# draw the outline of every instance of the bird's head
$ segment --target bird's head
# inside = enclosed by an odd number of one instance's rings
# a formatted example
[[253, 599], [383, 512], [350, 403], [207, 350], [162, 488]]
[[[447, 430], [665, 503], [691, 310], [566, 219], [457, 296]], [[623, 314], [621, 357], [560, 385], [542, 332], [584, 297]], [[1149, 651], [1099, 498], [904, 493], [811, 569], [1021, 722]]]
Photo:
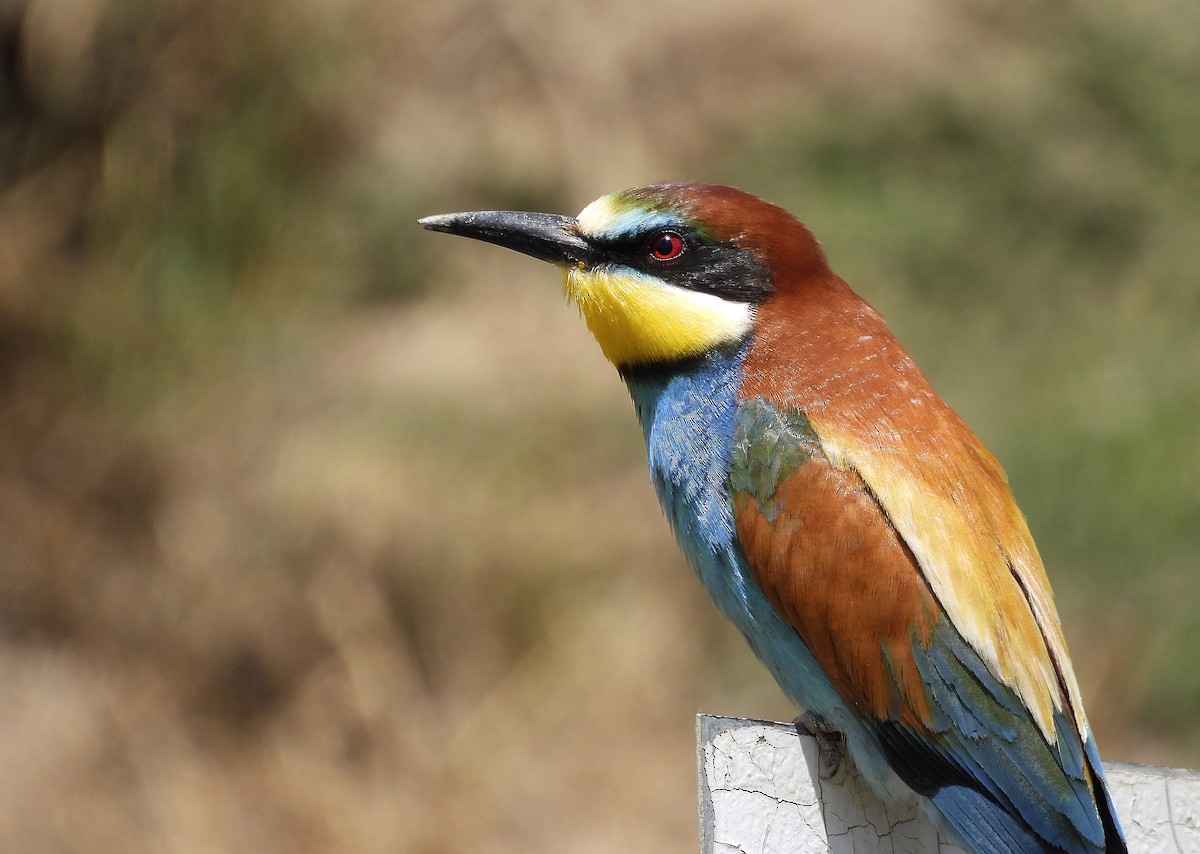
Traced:
[[491, 211], [430, 216], [419, 221], [426, 228], [494, 243], [564, 267], [564, 291], [577, 305], [608, 360], [621, 370], [680, 361], [740, 342], [752, 333], [757, 309], [780, 287], [824, 279], [828, 269], [819, 246], [806, 227], [785, 211], [743, 191], [719, 185], [684, 183], [653, 185], [606, 195], [587, 206], [577, 218], [529, 212]]

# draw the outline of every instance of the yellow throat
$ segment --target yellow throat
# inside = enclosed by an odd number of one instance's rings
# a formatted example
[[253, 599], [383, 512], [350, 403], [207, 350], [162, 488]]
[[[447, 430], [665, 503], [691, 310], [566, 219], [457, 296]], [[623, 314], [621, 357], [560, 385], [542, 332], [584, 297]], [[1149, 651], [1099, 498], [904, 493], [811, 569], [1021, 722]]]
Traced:
[[741, 340], [750, 330], [753, 320], [753, 309], [749, 304], [725, 300], [715, 295], [693, 291], [663, 282], [651, 276], [628, 269], [603, 265], [595, 268], [569, 267], [565, 273], [564, 290], [569, 299], [575, 302], [606, 358], [617, 367], [630, 367], [677, 360], [699, 355], [713, 348]]

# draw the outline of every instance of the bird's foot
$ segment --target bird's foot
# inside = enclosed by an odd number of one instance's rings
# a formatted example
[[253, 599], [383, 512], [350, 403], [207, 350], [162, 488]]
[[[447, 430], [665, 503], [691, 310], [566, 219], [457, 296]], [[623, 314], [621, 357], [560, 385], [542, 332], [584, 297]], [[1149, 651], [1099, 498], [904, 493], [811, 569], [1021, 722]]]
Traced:
[[810, 711], [806, 711], [793, 720], [793, 724], [799, 734], [812, 737], [817, 743], [819, 751], [819, 775], [822, 780], [828, 780], [835, 776], [840, 768], [845, 749], [845, 739], [843, 734], [834, 728], [821, 716]]

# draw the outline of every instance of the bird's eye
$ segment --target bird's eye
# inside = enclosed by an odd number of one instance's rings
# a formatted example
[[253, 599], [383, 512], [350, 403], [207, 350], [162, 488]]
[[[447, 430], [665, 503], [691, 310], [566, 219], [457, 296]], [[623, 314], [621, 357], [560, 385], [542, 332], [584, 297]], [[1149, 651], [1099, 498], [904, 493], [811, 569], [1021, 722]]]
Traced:
[[677, 233], [673, 231], [661, 231], [650, 238], [649, 245], [649, 254], [654, 260], [661, 261], [673, 260], [681, 255], [685, 247], [684, 239]]

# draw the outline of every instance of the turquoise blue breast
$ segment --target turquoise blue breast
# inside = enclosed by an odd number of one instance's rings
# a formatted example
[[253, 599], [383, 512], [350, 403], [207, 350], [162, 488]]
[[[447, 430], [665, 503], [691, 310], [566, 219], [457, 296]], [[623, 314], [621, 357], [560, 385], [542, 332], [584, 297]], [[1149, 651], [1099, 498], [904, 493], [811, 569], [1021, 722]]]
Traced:
[[743, 362], [749, 346], [749, 341], [734, 349], [718, 350], [685, 364], [658, 371], [641, 371], [625, 375], [646, 439], [650, 473], [664, 511], [687, 558], [722, 613], [741, 631], [792, 701], [845, 730], [857, 727], [803, 640], [774, 610], [751, 574], [737, 538], [728, 487], [728, 475], [733, 452], [735, 421], [739, 415], [737, 396]]

